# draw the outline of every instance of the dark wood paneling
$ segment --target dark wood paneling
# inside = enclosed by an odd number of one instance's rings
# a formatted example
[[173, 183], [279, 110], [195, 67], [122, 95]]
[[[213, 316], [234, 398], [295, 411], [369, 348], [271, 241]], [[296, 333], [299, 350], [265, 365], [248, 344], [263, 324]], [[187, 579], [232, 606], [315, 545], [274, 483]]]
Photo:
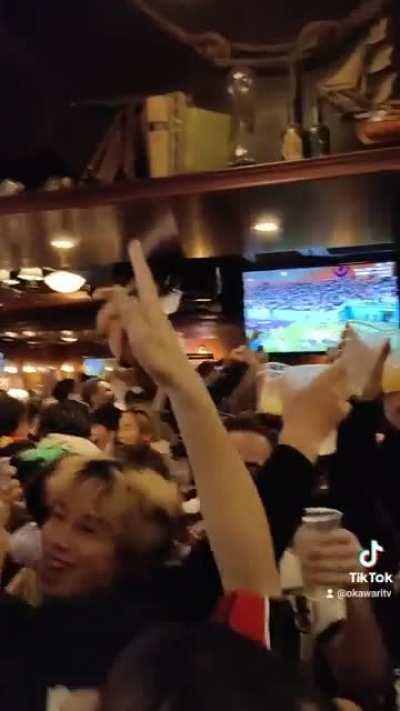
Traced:
[[110, 186], [90, 187], [52, 192], [41, 191], [0, 198], [0, 215], [28, 213], [57, 210], [82, 209], [99, 206], [117, 205], [131, 201], [200, 194], [246, 188], [360, 175], [369, 175], [400, 171], [400, 147], [367, 150], [334, 155], [318, 159], [262, 164], [207, 173], [188, 174], [158, 179], [119, 183]]

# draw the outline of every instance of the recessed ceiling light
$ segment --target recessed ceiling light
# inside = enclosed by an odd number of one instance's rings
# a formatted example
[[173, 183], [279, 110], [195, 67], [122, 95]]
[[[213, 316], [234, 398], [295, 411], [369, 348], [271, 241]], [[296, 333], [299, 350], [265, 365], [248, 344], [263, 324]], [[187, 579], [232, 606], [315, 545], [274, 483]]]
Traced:
[[267, 234], [271, 234], [279, 232], [281, 227], [279, 220], [272, 218], [268, 218], [257, 221], [253, 226], [253, 230], [259, 233]]
[[27, 338], [33, 338], [37, 336], [36, 332], [28, 330], [24, 330], [22, 333], [23, 336]]
[[67, 234], [60, 233], [51, 239], [50, 244], [53, 248], [61, 250], [69, 250], [75, 247], [77, 242], [75, 238]]
[[77, 342], [78, 338], [77, 337], [74, 333], [73, 331], [66, 330], [62, 330], [60, 334], [60, 340], [66, 343], [72, 343]]
[[78, 274], [62, 270], [53, 272], [47, 275], [44, 280], [47, 286], [54, 291], [67, 294], [77, 292], [83, 287], [86, 282], [85, 278]]
[[2, 335], [7, 338], [17, 338], [18, 336], [19, 335], [15, 332], [11, 331], [7, 331]]
[[25, 281], [36, 282], [43, 281], [43, 272], [41, 268], [22, 268], [18, 273], [18, 278]]

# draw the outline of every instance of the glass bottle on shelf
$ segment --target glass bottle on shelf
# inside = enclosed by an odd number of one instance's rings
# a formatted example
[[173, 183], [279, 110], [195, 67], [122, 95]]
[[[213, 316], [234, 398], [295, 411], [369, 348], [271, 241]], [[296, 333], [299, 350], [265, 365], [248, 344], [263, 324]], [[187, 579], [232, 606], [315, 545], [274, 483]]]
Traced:
[[311, 124], [308, 133], [308, 141], [310, 157], [320, 157], [329, 155], [331, 151], [330, 140], [330, 131], [327, 125], [324, 124], [322, 106], [322, 101], [321, 97], [315, 97], [311, 111]]
[[232, 69], [228, 77], [228, 93], [230, 94], [232, 103], [232, 121], [231, 154], [230, 165], [235, 166], [254, 164], [256, 161], [253, 152], [253, 143], [254, 139], [256, 118], [255, 99], [255, 90], [256, 78], [254, 72], [250, 69], [244, 66]]
[[282, 142], [281, 151], [282, 159], [288, 161], [305, 159], [305, 134], [301, 125], [301, 122], [296, 114], [296, 109], [295, 102], [290, 102], [288, 109], [288, 122], [282, 136]]

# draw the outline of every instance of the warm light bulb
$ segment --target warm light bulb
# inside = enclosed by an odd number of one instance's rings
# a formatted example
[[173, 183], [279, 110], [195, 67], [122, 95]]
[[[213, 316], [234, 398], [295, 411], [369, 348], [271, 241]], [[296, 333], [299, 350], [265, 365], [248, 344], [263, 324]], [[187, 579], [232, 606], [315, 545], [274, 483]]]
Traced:
[[74, 332], [66, 330], [62, 330], [60, 334], [60, 339], [62, 342], [69, 343], [73, 343], [77, 342], [78, 339]]
[[17, 338], [18, 336], [19, 335], [15, 332], [11, 331], [7, 331], [2, 335], [7, 338]]
[[25, 364], [22, 369], [25, 374], [32, 374], [37, 372], [37, 368], [34, 366], [30, 364]]
[[16, 374], [18, 373], [18, 369], [17, 366], [10, 364], [9, 364], [4, 367], [4, 372], [11, 375]]
[[47, 275], [44, 280], [47, 286], [54, 291], [67, 294], [76, 292], [80, 290], [86, 282], [85, 278], [78, 274], [62, 270], [53, 272]]
[[50, 244], [53, 248], [61, 250], [69, 250], [76, 246], [76, 239], [66, 233], [60, 233], [56, 235], [51, 239]]
[[36, 336], [36, 332], [28, 330], [26, 330], [22, 332], [22, 335], [27, 338], [33, 338]]
[[64, 372], [69, 373], [73, 373], [75, 372], [75, 368], [72, 364], [66, 363], [61, 366], [61, 370]]
[[266, 220], [261, 220], [254, 224], [253, 230], [260, 233], [275, 233], [279, 232], [280, 228], [280, 224], [278, 220], [274, 219], [264, 219]]

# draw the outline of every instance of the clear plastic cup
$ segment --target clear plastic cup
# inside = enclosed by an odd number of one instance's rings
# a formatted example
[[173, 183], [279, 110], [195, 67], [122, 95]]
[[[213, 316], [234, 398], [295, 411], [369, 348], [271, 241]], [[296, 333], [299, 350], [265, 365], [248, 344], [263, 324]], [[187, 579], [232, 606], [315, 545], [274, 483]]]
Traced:
[[284, 385], [284, 376], [291, 368], [290, 366], [280, 363], [269, 362], [265, 366], [258, 382], [258, 402], [257, 409], [261, 412], [265, 412], [272, 415], [282, 416], [282, 389]]
[[[304, 553], [313, 539], [327, 533], [340, 528], [343, 516], [342, 512], [336, 509], [321, 507], [310, 507], [305, 509], [302, 519], [302, 525], [298, 530], [295, 537], [294, 546], [294, 550], [301, 562]], [[322, 600], [329, 599], [330, 595], [328, 586], [313, 586], [304, 584], [304, 594], [309, 598], [313, 600]]]

